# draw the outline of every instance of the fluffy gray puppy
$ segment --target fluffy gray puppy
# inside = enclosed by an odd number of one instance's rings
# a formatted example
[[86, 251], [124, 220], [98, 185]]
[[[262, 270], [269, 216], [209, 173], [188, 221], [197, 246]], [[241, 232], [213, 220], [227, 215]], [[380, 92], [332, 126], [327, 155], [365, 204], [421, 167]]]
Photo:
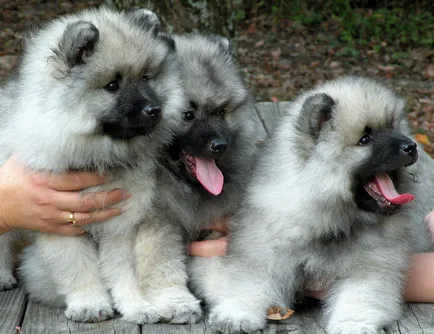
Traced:
[[[154, 322], [160, 319], [150, 304], [141, 296], [133, 262], [133, 244], [136, 228], [150, 209], [156, 190], [157, 155], [164, 145], [168, 144], [181, 121], [181, 112], [185, 104], [172, 42], [168, 37], [159, 36], [154, 13], [144, 10], [120, 13], [103, 8], [59, 18], [50, 23], [29, 40], [18, 77], [1, 91], [0, 159], [2, 163], [14, 152], [20, 161], [35, 171], [61, 172], [71, 170], [94, 170], [111, 175], [111, 182], [88, 191], [98, 191], [125, 187], [132, 195], [120, 217], [112, 218], [109, 222], [85, 226], [88, 235], [77, 237], [64, 237], [38, 233], [32, 245], [25, 250], [20, 271], [31, 299], [51, 305], [66, 305], [66, 318], [78, 321], [98, 321], [113, 316], [112, 306], [119, 311], [125, 320], [137, 323]], [[10, 255], [1, 253], [3, 264]], [[8, 239], [7, 235], [1, 241], [4, 245]], [[65, 223], [70, 213], [65, 212]], [[13, 100], [4, 97], [14, 96]]]
[[[393, 91], [378, 83], [365, 78], [349, 77], [329, 82], [300, 96], [281, 120], [256, 168], [244, 202], [231, 222], [233, 230], [229, 253], [223, 258], [197, 259], [192, 267], [193, 282], [197, 292], [210, 304], [209, 320], [213, 328], [226, 332], [251, 332], [266, 326], [266, 311], [269, 306], [293, 307], [297, 293], [307, 288], [329, 290], [325, 305], [328, 334], [373, 334], [400, 316], [401, 311], [403, 282], [408, 265], [411, 246], [422, 249], [427, 247], [427, 233], [420, 225], [415, 233], [409, 221], [410, 211], [424, 205], [413, 200], [413, 194], [422, 195], [420, 185], [426, 180], [418, 180], [418, 153], [417, 146], [409, 137], [408, 125], [404, 113], [404, 103]], [[412, 233], [425, 235], [416, 240], [412, 237]], [[429, 162], [425, 154], [422, 160]], [[418, 224], [423, 216], [419, 214]]]
[[[153, 226], [159, 226], [150, 237], [147, 223], [142, 224], [139, 228], [135, 250], [141, 285], [148, 299], [154, 304], [162, 318], [173, 323], [197, 321], [201, 314], [199, 302], [187, 289], [186, 258], [186, 240], [196, 239], [201, 228], [211, 224], [214, 220], [233, 213], [238, 206], [251, 172], [256, 153], [260, 142], [264, 139], [258, 128], [260, 124], [254, 121], [255, 111], [252, 99], [244, 83], [227, 39], [219, 36], [194, 35], [175, 36], [176, 52], [180, 64], [181, 76], [189, 104], [183, 113], [185, 129], [177, 133], [161, 162], [165, 167], [159, 175], [157, 185], [159, 191], [156, 210], [151, 220]], [[154, 256], [145, 256], [151, 252]]]

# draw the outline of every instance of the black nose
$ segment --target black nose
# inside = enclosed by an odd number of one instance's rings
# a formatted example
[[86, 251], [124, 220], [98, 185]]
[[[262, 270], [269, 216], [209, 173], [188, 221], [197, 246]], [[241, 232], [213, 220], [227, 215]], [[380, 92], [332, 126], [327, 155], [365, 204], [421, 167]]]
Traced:
[[158, 116], [161, 112], [161, 108], [157, 106], [147, 106], [146, 108], [145, 106], [144, 112], [148, 115], [152, 117]]
[[212, 142], [211, 140], [210, 146], [211, 150], [216, 153], [221, 153], [225, 151], [227, 147], [227, 142], [223, 140], [213, 140]]
[[402, 143], [400, 147], [402, 151], [410, 155], [416, 154], [415, 153], [417, 149], [417, 144], [413, 142]]

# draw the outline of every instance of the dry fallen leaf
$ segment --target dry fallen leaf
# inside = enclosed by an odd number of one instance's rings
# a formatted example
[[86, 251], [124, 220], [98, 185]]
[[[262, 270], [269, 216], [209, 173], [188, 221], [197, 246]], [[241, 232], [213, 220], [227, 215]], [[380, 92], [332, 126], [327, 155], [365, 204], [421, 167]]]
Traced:
[[416, 141], [420, 143], [425, 145], [429, 144], [429, 140], [426, 134], [421, 134], [419, 133], [415, 135], [415, 137]]
[[[289, 318], [294, 312], [294, 311], [288, 308], [274, 307], [270, 307], [267, 311], [267, 318], [270, 320], [284, 320]], [[284, 312], [285, 312], [283, 315], [281, 314]]]

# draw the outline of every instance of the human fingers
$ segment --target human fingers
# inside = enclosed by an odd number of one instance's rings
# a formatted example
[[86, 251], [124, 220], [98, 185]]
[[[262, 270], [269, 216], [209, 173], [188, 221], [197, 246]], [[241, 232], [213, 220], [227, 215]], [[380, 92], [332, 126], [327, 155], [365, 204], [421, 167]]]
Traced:
[[192, 256], [206, 257], [209, 258], [216, 256], [224, 256], [227, 252], [228, 242], [228, 238], [229, 237], [226, 236], [216, 239], [192, 242], [188, 247], [188, 254]]
[[[90, 211], [92, 212], [75, 212], [61, 211], [60, 213], [59, 222], [63, 223], [64, 222], [66, 226], [71, 227], [71, 224], [68, 223], [69, 220], [75, 220], [75, 226], [84, 226], [93, 223], [99, 222], [103, 222], [121, 214], [124, 211], [120, 208], [107, 208], [109, 209]], [[72, 212], [72, 217], [70, 216]]]
[[107, 192], [101, 192], [82, 194], [75, 192], [53, 192], [52, 196], [54, 206], [60, 210], [64, 211], [87, 212], [112, 206], [132, 196], [124, 190], [120, 189], [114, 189]]
[[308, 297], [314, 298], [315, 299], [322, 300], [326, 298], [327, 297], [327, 293], [324, 291], [305, 291], [304, 295]]
[[66, 173], [58, 174], [49, 173], [51, 174], [36, 173], [32, 175], [32, 180], [37, 184], [43, 184], [54, 190], [61, 191], [70, 191], [79, 190], [90, 187], [106, 183], [108, 180], [108, 178], [93, 172], [70, 172]]

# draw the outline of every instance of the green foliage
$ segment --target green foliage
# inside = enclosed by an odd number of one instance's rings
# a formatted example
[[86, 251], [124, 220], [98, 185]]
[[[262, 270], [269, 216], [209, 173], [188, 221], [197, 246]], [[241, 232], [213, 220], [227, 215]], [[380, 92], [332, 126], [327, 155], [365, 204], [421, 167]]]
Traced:
[[[347, 0], [325, 0], [321, 1], [307, 0], [280, 0], [267, 2], [250, 0], [244, 0], [246, 7], [256, 8], [256, 14], [266, 12], [270, 13], [278, 19], [288, 19], [293, 22], [298, 22], [310, 30], [320, 32], [326, 30], [325, 23], [332, 23], [337, 24], [337, 32], [339, 40], [345, 45], [341, 53], [349, 55], [357, 55], [357, 45], [370, 45], [376, 53], [381, 51], [381, 43], [386, 42], [390, 45], [394, 45], [401, 48], [410, 47], [434, 47], [434, 14], [431, 1], [408, 1], [402, 0], [376, 1], [376, 8], [369, 8], [367, 1]], [[405, 54], [396, 54], [395, 58], [403, 58]]]

